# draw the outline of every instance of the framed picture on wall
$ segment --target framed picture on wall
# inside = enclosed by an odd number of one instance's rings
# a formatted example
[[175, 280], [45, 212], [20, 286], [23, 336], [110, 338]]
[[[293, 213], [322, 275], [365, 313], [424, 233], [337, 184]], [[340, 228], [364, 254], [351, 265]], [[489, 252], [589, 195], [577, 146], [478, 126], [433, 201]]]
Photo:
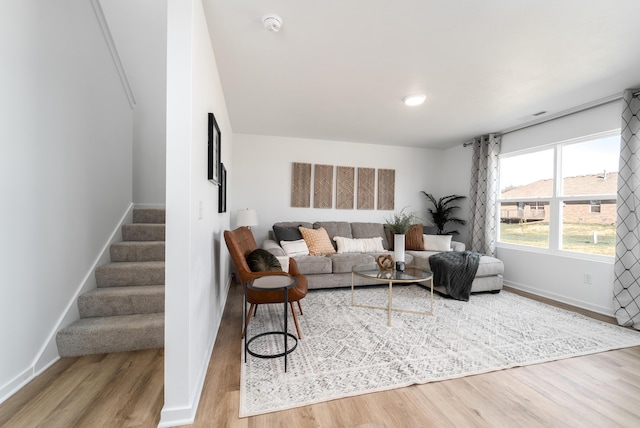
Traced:
[[220, 185], [221, 155], [221, 133], [213, 113], [208, 113], [208, 180], [216, 185]]
[[225, 213], [227, 209], [226, 205], [227, 205], [226, 199], [227, 199], [226, 195], [227, 191], [226, 192], [227, 186], [227, 170], [222, 162], [220, 165], [220, 184], [218, 196], [218, 213]]

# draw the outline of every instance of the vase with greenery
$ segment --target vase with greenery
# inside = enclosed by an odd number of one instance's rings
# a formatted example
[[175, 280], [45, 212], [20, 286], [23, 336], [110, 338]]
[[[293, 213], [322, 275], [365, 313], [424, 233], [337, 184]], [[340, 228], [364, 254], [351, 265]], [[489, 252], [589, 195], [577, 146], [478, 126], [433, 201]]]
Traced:
[[404, 266], [405, 235], [411, 226], [417, 218], [413, 212], [409, 213], [405, 213], [405, 207], [398, 213], [393, 213], [390, 217], [385, 220], [389, 228], [394, 235], [394, 257], [396, 264], [397, 270], [405, 270], [402, 268], [398, 269], [399, 266]]
[[390, 217], [386, 219], [386, 223], [393, 234], [406, 234], [410, 227], [417, 218], [413, 212], [409, 213], [405, 212], [406, 207], [399, 212], [393, 213]]
[[437, 228], [437, 235], [446, 235], [450, 234], [454, 235], [459, 233], [457, 230], [453, 229], [444, 230], [448, 223], [463, 225], [467, 224], [465, 220], [455, 217], [454, 214], [460, 207], [454, 204], [455, 202], [460, 201], [466, 198], [466, 196], [456, 195], [449, 195], [437, 199], [431, 194], [422, 191], [425, 197], [432, 203], [433, 207], [428, 209], [432, 216], [433, 222]]

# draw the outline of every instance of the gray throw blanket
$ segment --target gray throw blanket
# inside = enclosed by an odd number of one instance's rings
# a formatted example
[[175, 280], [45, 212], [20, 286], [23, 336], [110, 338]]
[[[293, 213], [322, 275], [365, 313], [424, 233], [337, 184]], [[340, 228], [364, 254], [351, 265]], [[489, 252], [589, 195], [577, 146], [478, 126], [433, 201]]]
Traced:
[[430, 268], [433, 273], [434, 286], [444, 286], [449, 296], [457, 300], [468, 301], [472, 284], [478, 269], [481, 254], [476, 252], [467, 251], [461, 252], [449, 251], [436, 254], [429, 257]]

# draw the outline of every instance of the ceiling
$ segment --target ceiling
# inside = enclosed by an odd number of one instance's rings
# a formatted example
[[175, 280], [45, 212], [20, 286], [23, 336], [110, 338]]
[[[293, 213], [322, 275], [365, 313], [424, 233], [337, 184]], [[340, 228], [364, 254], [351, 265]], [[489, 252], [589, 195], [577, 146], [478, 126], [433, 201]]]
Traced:
[[[503, 131], [580, 106], [619, 96], [625, 88], [640, 86], [640, 0], [539, 0], [535, 2], [500, 0], [204, 0], [207, 19], [231, 123], [235, 133], [281, 136], [434, 148], [449, 148], [482, 134]], [[272, 12], [284, 19], [280, 32], [266, 31], [261, 17]], [[405, 107], [401, 98], [416, 91], [427, 95], [427, 101], [419, 107]]]

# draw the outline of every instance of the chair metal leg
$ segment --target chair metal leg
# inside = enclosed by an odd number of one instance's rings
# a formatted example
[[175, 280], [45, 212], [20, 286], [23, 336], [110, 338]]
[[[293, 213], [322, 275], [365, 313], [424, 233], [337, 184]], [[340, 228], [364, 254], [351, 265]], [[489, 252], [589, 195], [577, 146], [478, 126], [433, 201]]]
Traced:
[[293, 302], [289, 302], [291, 308], [291, 312], [293, 316], [294, 321], [297, 333], [299, 340], [302, 337], [298, 321], [296, 313], [293, 306]]
[[[255, 311], [255, 310], [254, 307], [256, 306], [258, 306], [252, 303], [251, 302], [249, 310], [246, 317], [245, 328], [246, 329], [248, 329], [249, 322], [252, 315], [252, 310]], [[242, 332], [242, 336], [240, 337], [244, 338], [245, 334], [245, 333], [244, 329]], [[255, 312], [254, 311], [254, 316], [255, 314]]]
[[298, 300], [297, 303], [300, 313], [300, 315], [304, 315], [301, 307], [300, 300]]

